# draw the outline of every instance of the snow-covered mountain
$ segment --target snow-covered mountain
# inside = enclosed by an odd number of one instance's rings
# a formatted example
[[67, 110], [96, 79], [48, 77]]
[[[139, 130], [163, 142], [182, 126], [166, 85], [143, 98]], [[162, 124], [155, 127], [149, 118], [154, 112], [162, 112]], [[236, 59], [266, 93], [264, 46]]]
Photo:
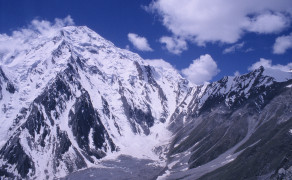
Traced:
[[97, 162], [97, 160], [115, 151], [140, 157], [155, 156], [151, 149], [164, 138], [161, 129], [165, 129], [167, 119], [184, 97], [188, 90], [188, 82], [184, 79], [171, 67], [167, 68], [149, 66], [149, 64], [136, 54], [116, 47], [110, 42], [104, 39], [94, 32], [86, 27], [76, 27], [72, 26], [63, 28], [49, 37], [38, 35], [30, 40], [27, 50], [6, 55], [1, 60], [1, 124], [0, 130], [1, 134], [1, 172], [8, 176], [45, 178], [46, 177], [59, 177], [82, 168], [88, 167]]
[[[248, 150], [259, 145], [263, 149], [270, 141], [262, 140], [278, 133], [278, 129], [286, 133], [286, 139], [280, 142], [279, 147], [290, 148], [291, 132], [292, 111], [291, 106], [291, 73], [261, 68], [244, 75], [235, 77], [225, 77], [220, 81], [199, 86], [192, 84], [185, 79], [169, 64], [161, 60], [152, 61], [144, 60], [138, 55], [127, 50], [117, 48], [113, 44], [86, 27], [67, 26], [45, 35], [36, 33], [25, 42], [26, 46], [22, 49], [1, 54], [0, 59], [1, 66], [0, 73], [0, 176], [8, 178], [51, 179], [62, 177], [80, 169], [98, 166], [103, 159], [118, 159], [119, 155], [127, 155], [140, 159], [150, 159], [167, 168], [152, 177], [171, 179], [184, 178], [189, 179], [198, 178], [205, 174], [207, 178], [226, 176], [225, 169], [217, 172], [218, 168], [234, 163]], [[277, 172], [279, 168], [288, 169], [291, 165], [291, 151], [285, 150], [276, 155], [250, 176], [243, 173], [242, 177], [249, 177]], [[289, 159], [284, 163], [273, 160], [285, 157]], [[260, 133], [264, 130], [271, 126], [271, 131]], [[273, 161], [273, 165], [267, 164]], [[212, 172], [218, 174], [206, 174]]]

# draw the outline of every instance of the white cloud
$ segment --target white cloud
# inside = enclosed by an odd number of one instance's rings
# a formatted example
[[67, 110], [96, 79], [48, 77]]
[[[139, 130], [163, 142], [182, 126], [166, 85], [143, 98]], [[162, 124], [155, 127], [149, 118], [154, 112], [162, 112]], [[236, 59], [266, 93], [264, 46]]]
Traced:
[[55, 21], [55, 25], [53, 26], [59, 27], [63, 27], [73, 25], [75, 24], [73, 19], [72, 19], [70, 15], [69, 14], [66, 18], [62, 19], [56, 18]]
[[67, 18], [61, 19], [56, 18], [54, 22], [55, 23], [52, 23], [48, 21], [35, 19], [26, 27], [16, 31], [13, 31], [11, 36], [10, 34], [10, 36], [6, 34], [0, 34], [0, 60], [4, 59], [5, 56], [11, 56], [17, 51], [25, 50], [35, 38], [40, 38], [43, 36], [50, 37], [54, 35], [56, 31], [60, 30], [61, 28], [65, 26], [74, 25], [74, 23], [73, 19], [69, 16], [65, 17]]
[[128, 40], [132, 43], [135, 48], [141, 51], [153, 51], [153, 50], [149, 45], [147, 39], [144, 37], [138, 36], [138, 35], [133, 33], [129, 33], [128, 36]]
[[191, 40], [199, 45], [203, 45], [207, 42], [213, 42], [234, 43], [240, 39], [244, 33], [250, 32], [265, 33], [273, 33], [278, 32], [289, 26], [292, 13], [291, 0], [210, 0], [156, 0], [151, 3], [146, 10], [159, 14], [162, 19], [163, 25], [167, 27], [174, 35], [181, 37], [187, 40]]
[[292, 48], [292, 33], [289, 35], [285, 36], [281, 36], [277, 38], [273, 47], [273, 53], [276, 54], [284, 54], [287, 50]]
[[276, 65], [272, 65], [272, 60], [261, 58], [259, 59], [261, 60], [255, 63], [250, 67], [247, 69], [250, 71], [257, 69], [261, 66], [265, 67], [263, 68], [273, 69], [277, 69], [279, 70], [288, 72], [289, 71], [292, 69], [292, 63], [288, 63], [287, 65], [282, 65], [278, 64]]
[[238, 43], [227, 48], [223, 50], [223, 54], [231, 53], [235, 52], [235, 51], [240, 49], [243, 48], [244, 44], [244, 42], [240, 43]]
[[245, 50], [246, 54], [248, 52], [254, 51], [254, 49], [253, 48], [249, 48]]
[[250, 19], [250, 20], [246, 26], [246, 29], [251, 32], [262, 33], [264, 34], [275, 33], [282, 31], [284, 29], [289, 26], [290, 22], [288, 18], [282, 14], [278, 13], [274, 14], [270, 13], [264, 13], [266, 14], [261, 14], [255, 17]]
[[159, 41], [160, 41], [160, 43], [164, 44], [166, 49], [171, 53], [176, 54], [180, 54], [183, 52], [181, 51], [187, 50], [187, 45], [186, 41], [180, 38], [176, 37], [170, 37], [165, 36], [161, 37]]
[[209, 54], [206, 54], [201, 56], [197, 59], [193, 60], [193, 62], [189, 67], [184, 69], [181, 71], [182, 73], [187, 79], [196, 84], [201, 84], [205, 82], [210, 80], [220, 72], [215, 61], [213, 59]]

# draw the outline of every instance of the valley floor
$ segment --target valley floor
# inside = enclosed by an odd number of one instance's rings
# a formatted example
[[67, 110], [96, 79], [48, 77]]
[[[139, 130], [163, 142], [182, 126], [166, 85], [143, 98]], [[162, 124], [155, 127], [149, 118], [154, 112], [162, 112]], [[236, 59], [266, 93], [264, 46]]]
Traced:
[[151, 180], [156, 179], [160, 174], [163, 170], [165, 168], [155, 161], [148, 159], [138, 159], [130, 156], [120, 155], [117, 159], [113, 160], [106, 160], [102, 161], [99, 167], [94, 167], [78, 171], [71, 174], [66, 177], [59, 179], [62, 180], [81, 180], [79, 179], [94, 180], [98, 179], [101, 180], [137, 180], [135, 179]]

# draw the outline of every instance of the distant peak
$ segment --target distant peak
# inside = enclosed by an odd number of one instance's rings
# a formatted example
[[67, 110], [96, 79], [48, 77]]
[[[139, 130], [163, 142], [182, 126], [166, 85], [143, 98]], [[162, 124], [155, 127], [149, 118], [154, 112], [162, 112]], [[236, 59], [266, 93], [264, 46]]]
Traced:
[[274, 78], [275, 81], [280, 82], [286, 81], [292, 79], [292, 73], [289, 71], [283, 71], [279, 69], [271, 68], [264, 68], [263, 74], [264, 76], [268, 76]]

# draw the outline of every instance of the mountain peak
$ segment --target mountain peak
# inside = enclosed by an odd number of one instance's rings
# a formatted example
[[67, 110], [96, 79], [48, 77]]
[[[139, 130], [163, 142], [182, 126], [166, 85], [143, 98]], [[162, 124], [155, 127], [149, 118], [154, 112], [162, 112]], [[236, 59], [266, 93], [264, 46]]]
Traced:
[[272, 68], [267, 67], [265, 68], [261, 66], [264, 70], [263, 71], [263, 75], [266, 76], [272, 77], [275, 80], [273, 81], [282, 82], [292, 79], [292, 72], [290, 71], [284, 71], [280, 69]]

